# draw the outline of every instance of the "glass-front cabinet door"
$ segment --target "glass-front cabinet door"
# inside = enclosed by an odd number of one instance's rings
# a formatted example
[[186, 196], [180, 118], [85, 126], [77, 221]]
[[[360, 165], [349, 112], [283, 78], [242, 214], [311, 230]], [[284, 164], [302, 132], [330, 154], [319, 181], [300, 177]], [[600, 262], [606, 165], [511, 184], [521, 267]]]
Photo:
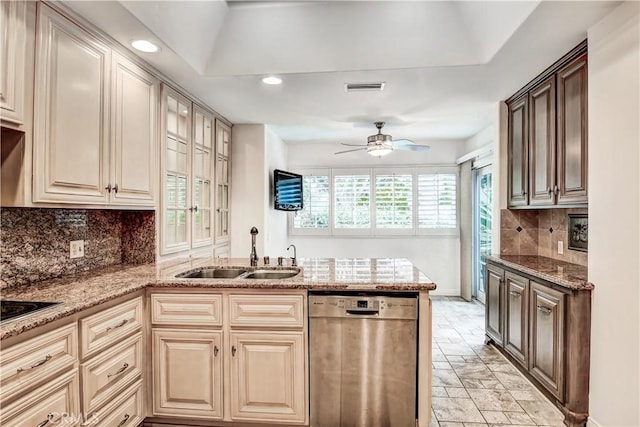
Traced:
[[192, 107], [190, 101], [163, 85], [163, 113], [164, 133], [165, 137], [163, 155], [163, 183], [161, 240], [163, 254], [189, 249], [190, 224], [189, 217], [191, 212], [189, 188], [190, 183], [191, 127]]
[[230, 172], [231, 134], [231, 128], [223, 122], [216, 120], [216, 190], [215, 201], [216, 205], [215, 210], [216, 219], [215, 228], [215, 244], [218, 245], [229, 241], [229, 217], [230, 195]]
[[213, 116], [195, 105], [194, 109], [193, 180], [193, 199], [191, 208], [192, 214], [192, 247], [198, 247], [212, 244], [213, 239], [212, 220], [212, 197], [213, 157], [214, 121]]

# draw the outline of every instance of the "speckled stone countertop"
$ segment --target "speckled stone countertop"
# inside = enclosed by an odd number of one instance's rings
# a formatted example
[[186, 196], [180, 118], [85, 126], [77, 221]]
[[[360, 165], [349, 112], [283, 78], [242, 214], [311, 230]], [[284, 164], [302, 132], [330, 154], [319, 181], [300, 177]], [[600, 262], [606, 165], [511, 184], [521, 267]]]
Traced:
[[[393, 291], [426, 291], [435, 289], [436, 285], [407, 259], [336, 259], [330, 258], [300, 259], [298, 265], [300, 273], [291, 278], [266, 280], [250, 279], [203, 279], [175, 278], [176, 275], [196, 269], [209, 267], [255, 269], [265, 269], [264, 265], [250, 267], [247, 259], [235, 259], [208, 258], [183, 261], [179, 260], [159, 265], [152, 264], [140, 265], [117, 265], [45, 281], [3, 289], [1, 299], [6, 300], [37, 301], [56, 301], [62, 303], [37, 312], [0, 323], [0, 340], [14, 336], [36, 327], [78, 312], [149, 286], [164, 287], [227, 289], [265, 289], [350, 290]], [[272, 265], [266, 267], [272, 269], [288, 269], [296, 267], [280, 267]]]
[[590, 290], [594, 289], [594, 285], [587, 280], [587, 267], [562, 261], [540, 256], [494, 255], [485, 255], [486, 259], [495, 263], [501, 265], [514, 269], [572, 290]]

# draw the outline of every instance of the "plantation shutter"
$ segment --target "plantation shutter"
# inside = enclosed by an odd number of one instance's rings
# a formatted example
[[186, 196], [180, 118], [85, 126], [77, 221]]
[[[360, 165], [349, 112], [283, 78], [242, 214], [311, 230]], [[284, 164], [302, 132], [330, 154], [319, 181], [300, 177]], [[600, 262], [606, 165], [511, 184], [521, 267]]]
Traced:
[[418, 224], [419, 228], [457, 228], [457, 198], [456, 194], [457, 178], [456, 174], [418, 174]]
[[294, 223], [294, 228], [308, 228], [325, 229], [329, 227], [330, 192], [328, 175], [309, 175], [303, 177], [303, 209], [295, 212]]
[[376, 228], [392, 229], [397, 228], [413, 228], [413, 192], [412, 187], [413, 183], [412, 174], [387, 174], [385, 175], [376, 175], [376, 185], [375, 189], [376, 199]]
[[370, 227], [370, 175], [334, 175], [334, 201], [335, 217], [334, 224], [335, 228], [349, 229], [347, 228], [365, 229]]

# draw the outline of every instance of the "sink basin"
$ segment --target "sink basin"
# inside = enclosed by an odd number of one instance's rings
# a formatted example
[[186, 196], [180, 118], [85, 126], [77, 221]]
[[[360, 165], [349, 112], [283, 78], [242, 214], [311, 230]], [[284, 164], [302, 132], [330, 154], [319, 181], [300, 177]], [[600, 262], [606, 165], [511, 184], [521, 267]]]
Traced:
[[214, 269], [203, 269], [191, 271], [177, 275], [176, 277], [183, 278], [202, 278], [206, 279], [223, 278], [235, 278], [247, 272], [243, 269], [223, 268], [216, 268]]
[[293, 277], [299, 274], [299, 270], [257, 270], [249, 273], [242, 279], [261, 279], [265, 280], [284, 279]]

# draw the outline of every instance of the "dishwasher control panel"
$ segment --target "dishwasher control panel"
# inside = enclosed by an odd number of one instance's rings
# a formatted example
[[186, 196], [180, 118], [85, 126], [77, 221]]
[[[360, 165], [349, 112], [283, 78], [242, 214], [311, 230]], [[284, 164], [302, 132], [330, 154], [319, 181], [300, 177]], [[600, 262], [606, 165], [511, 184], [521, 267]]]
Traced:
[[413, 297], [371, 296], [318, 295], [309, 295], [309, 317], [334, 317], [369, 316], [385, 318], [406, 318], [406, 316], [417, 317], [417, 298]]

